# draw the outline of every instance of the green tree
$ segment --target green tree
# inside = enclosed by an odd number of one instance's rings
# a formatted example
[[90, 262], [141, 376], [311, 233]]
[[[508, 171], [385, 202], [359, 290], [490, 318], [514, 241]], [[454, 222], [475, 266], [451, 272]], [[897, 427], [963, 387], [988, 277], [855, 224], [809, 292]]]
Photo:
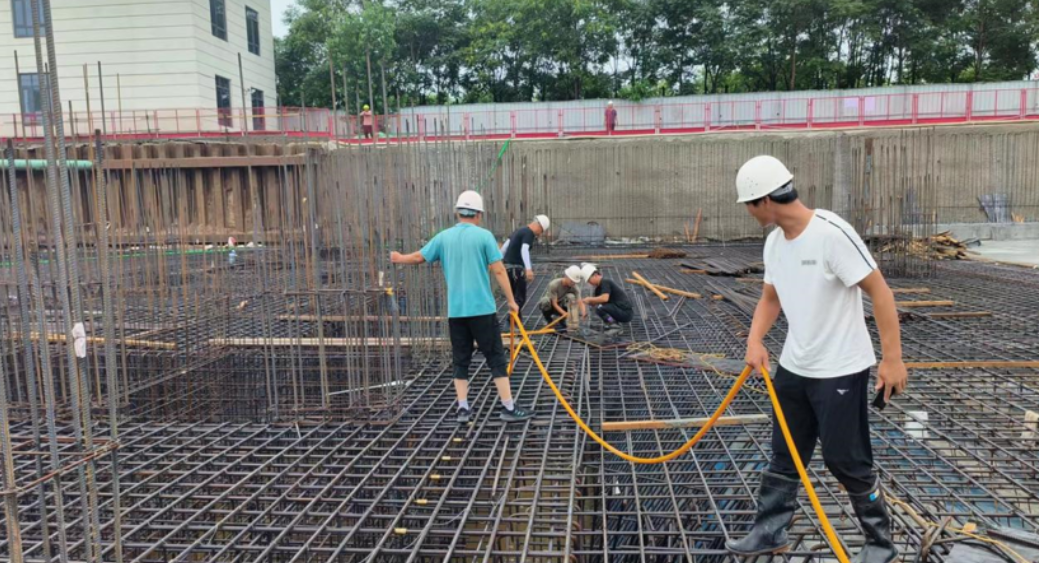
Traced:
[[[893, 84], [1022, 79], [1036, 69], [1039, 30], [1036, 0], [300, 0], [300, 6], [289, 14], [289, 34], [275, 45], [278, 92], [284, 105], [330, 106], [334, 84], [337, 106], [356, 113], [358, 103], [372, 103], [377, 111], [384, 111], [382, 93], [383, 72], [389, 100], [400, 94], [407, 103], [498, 102], [600, 98], [618, 95], [630, 99], [672, 94], [847, 88]], [[372, 85], [369, 97], [369, 61]]]
[[963, 3], [964, 26], [973, 61], [970, 69], [973, 80], [1002, 80], [1019, 79], [1033, 70], [1036, 65], [1036, 56], [1033, 46], [1036, 40], [1037, 20], [1036, 5], [1030, 0], [968, 0]]

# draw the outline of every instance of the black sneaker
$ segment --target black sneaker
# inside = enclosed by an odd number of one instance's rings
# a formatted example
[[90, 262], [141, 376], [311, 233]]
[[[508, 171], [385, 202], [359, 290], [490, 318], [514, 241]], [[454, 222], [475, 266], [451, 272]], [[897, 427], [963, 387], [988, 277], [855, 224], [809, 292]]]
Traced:
[[530, 411], [526, 411], [519, 407], [514, 407], [511, 411], [504, 408], [504, 405], [500, 410], [500, 420], [507, 422], [519, 422], [527, 420], [534, 417], [534, 413]]
[[467, 408], [459, 408], [456, 419], [459, 424], [468, 424], [470, 420], [471, 410]]

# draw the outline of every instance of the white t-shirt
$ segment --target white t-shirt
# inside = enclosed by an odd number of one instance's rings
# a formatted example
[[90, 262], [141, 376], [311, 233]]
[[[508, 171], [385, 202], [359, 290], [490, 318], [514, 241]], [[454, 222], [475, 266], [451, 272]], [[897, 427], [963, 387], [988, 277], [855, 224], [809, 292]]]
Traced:
[[876, 364], [874, 348], [865, 322], [861, 289], [856, 285], [878, 267], [861, 238], [848, 223], [830, 211], [817, 209], [805, 230], [796, 239], [788, 240], [781, 229], [774, 230], [767, 238], [764, 248], [765, 282], [774, 286], [788, 322], [788, 333], [779, 363], [792, 373], [811, 378], [832, 378], [858, 373]]

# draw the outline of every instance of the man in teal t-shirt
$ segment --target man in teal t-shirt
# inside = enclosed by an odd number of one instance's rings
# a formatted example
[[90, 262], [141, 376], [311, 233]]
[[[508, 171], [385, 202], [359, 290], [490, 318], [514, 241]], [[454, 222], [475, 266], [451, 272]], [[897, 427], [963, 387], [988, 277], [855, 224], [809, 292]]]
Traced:
[[502, 404], [500, 419], [507, 422], [523, 421], [532, 417], [533, 413], [515, 406], [507, 372], [508, 358], [505, 354], [496, 314], [496, 306], [490, 285], [490, 274], [494, 275], [496, 281], [506, 297], [511, 312], [519, 312], [494, 235], [479, 226], [484, 212], [482, 197], [474, 191], [466, 191], [461, 194], [456, 205], [458, 224], [438, 234], [419, 251], [404, 255], [398, 252], [391, 252], [391, 263], [412, 265], [440, 261], [448, 288], [448, 320], [453, 359], [454, 379], [459, 408], [457, 419], [459, 423], [468, 423], [472, 412], [467, 401], [469, 370], [474, 350], [474, 339], [484, 355], [491, 370]]

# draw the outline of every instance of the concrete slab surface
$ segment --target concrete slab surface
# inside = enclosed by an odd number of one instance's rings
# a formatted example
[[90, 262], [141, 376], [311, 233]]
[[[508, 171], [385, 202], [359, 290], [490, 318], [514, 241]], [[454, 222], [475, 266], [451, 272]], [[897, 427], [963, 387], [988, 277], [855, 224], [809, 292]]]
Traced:
[[970, 252], [978, 255], [983, 259], [1029, 266], [1039, 267], [1039, 239], [1028, 240], [983, 241], [980, 246], [971, 248]]

